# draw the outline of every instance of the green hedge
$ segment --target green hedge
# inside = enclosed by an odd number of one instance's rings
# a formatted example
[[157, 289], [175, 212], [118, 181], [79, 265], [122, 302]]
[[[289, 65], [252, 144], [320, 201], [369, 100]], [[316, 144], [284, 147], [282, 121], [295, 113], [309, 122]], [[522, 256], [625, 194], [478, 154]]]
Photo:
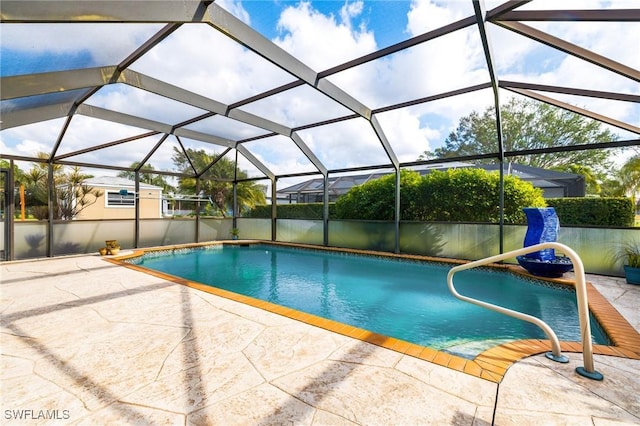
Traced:
[[268, 204], [264, 205], [255, 206], [247, 212], [243, 214], [243, 217], [258, 218], [271, 218], [271, 206], [272, 205]]
[[626, 197], [604, 198], [581, 197], [579, 198], [561, 198], [547, 199], [547, 204], [555, 209], [561, 225], [576, 225], [580, 226], [585, 225], [623, 227], [634, 227], [635, 212], [633, 203], [631, 199]]
[[[277, 207], [277, 217], [281, 219], [323, 219], [323, 203], [301, 203], [299, 204], [279, 204]], [[271, 218], [271, 205], [256, 206], [244, 217], [261, 218]], [[329, 214], [332, 219], [335, 215], [334, 210], [334, 203], [329, 203]]]
[[[336, 218], [343, 219], [384, 220], [389, 221], [394, 220], [395, 210], [395, 198], [396, 178], [394, 173], [353, 187], [336, 201], [335, 208]], [[417, 211], [415, 195], [415, 189], [422, 179], [416, 171], [402, 170], [400, 177], [400, 197], [401, 203], [400, 208], [401, 212]], [[401, 217], [405, 220], [404, 213]]]
[[[434, 171], [422, 177], [417, 172], [404, 170], [401, 173], [401, 219], [412, 221], [435, 221], [484, 222], [495, 223], [499, 222], [499, 173], [469, 167], [442, 171]], [[339, 219], [392, 220], [394, 212], [395, 176], [391, 175], [374, 180], [353, 188], [336, 202], [336, 212]], [[505, 194], [504, 213], [505, 223], [525, 223], [524, 207], [542, 207], [546, 205], [542, 195], [542, 190], [514, 176], [505, 176], [504, 181]]]
[[[401, 220], [419, 221], [498, 222], [498, 174], [480, 169], [464, 169], [435, 171], [423, 177], [412, 171], [402, 171], [401, 176]], [[635, 214], [632, 200], [628, 198], [557, 198], [545, 200], [547, 205], [555, 208], [561, 225], [588, 226], [633, 227]], [[353, 188], [336, 203], [329, 203], [329, 219], [393, 220], [395, 200], [395, 175], [389, 175]], [[545, 203], [540, 190], [514, 176], [505, 176], [505, 223], [526, 224], [523, 207], [544, 207]], [[321, 220], [323, 216], [323, 203], [308, 203], [304, 204], [282, 204], [277, 206], [277, 216], [281, 219], [312, 219]], [[271, 218], [271, 204], [254, 207], [245, 217]]]

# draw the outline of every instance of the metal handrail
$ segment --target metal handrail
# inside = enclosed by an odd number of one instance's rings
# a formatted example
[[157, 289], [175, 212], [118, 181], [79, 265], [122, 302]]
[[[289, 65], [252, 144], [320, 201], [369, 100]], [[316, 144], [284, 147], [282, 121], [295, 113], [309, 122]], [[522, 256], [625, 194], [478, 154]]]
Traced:
[[545, 354], [548, 358], [558, 362], [568, 362], [568, 358], [562, 355], [558, 338], [550, 326], [540, 319], [526, 314], [465, 296], [458, 293], [453, 284], [453, 276], [457, 272], [501, 261], [510, 258], [538, 251], [544, 249], [558, 249], [571, 259], [575, 274], [575, 284], [583, 354], [583, 359], [585, 366], [576, 368], [576, 372], [581, 375], [596, 380], [603, 380], [602, 374], [596, 371], [594, 367], [593, 354], [586, 288], [586, 282], [583, 263], [577, 253], [567, 246], [556, 242], [547, 242], [530, 246], [498, 255], [459, 265], [451, 269], [446, 277], [450, 291], [458, 299], [507, 315], [535, 324], [543, 330], [551, 342], [552, 351]]

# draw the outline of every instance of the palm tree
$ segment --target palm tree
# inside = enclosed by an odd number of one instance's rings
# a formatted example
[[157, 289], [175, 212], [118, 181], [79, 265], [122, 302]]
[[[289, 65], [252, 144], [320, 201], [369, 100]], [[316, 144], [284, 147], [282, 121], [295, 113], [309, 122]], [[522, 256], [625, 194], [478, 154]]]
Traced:
[[620, 182], [620, 180], [614, 177], [612, 178], [610, 177], [606, 179], [601, 183], [601, 189], [600, 196], [605, 197], [624, 197], [625, 191]]
[[102, 196], [103, 192], [84, 183], [85, 180], [93, 176], [82, 173], [80, 167], [75, 166], [71, 168], [70, 173], [61, 174], [55, 184], [56, 188], [56, 197], [54, 203], [54, 217], [66, 220], [70, 220], [87, 207], [95, 203], [100, 196]]
[[246, 212], [259, 205], [263, 205], [266, 203], [266, 199], [265, 195], [266, 187], [252, 182], [241, 182], [237, 184], [236, 192], [237, 194], [239, 213]]
[[[234, 162], [215, 153], [210, 154], [203, 150], [186, 149], [186, 154], [174, 147], [173, 161], [177, 168], [186, 174], [201, 173], [206, 170], [200, 177], [199, 187], [203, 194], [209, 196], [220, 214], [225, 218], [233, 202], [233, 179], [241, 180], [248, 177], [247, 173], [237, 168]], [[242, 211], [257, 205], [266, 203], [266, 198], [262, 187], [253, 182], [242, 182], [237, 185], [236, 191], [239, 210]], [[179, 190], [195, 195], [196, 181], [195, 177], [183, 177], [179, 179]]]
[[[53, 171], [53, 219], [70, 220], [87, 207], [95, 203], [102, 192], [84, 183], [84, 181], [93, 176], [82, 173], [79, 167], [73, 167], [67, 172], [61, 164], [53, 164]], [[22, 183], [26, 189], [26, 202], [35, 218], [40, 220], [47, 219], [49, 214], [48, 209], [49, 188], [47, 163], [35, 163], [29, 171], [21, 175]], [[39, 152], [38, 157], [44, 159], [48, 159], [48, 154]]]
[[[153, 172], [157, 171], [151, 164], [147, 163], [139, 169], [139, 176], [140, 182], [156, 186], [163, 188], [163, 193], [168, 193], [173, 191], [176, 189], [166, 181], [165, 177]], [[135, 171], [127, 171], [123, 170], [116, 175], [120, 177], [135, 181]], [[136, 170], [140, 165], [140, 162], [133, 162], [129, 168]]]
[[631, 197], [634, 201], [634, 205], [638, 198], [638, 194], [640, 191], [640, 154], [636, 154], [626, 161], [619, 173], [621, 186]]

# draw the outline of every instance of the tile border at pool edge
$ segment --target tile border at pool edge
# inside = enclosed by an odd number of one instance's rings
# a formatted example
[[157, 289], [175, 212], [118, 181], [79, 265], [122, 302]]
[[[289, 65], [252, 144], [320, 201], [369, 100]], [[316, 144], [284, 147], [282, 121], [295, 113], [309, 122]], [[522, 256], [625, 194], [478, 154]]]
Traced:
[[[423, 346], [390, 337], [265, 301], [185, 279], [132, 264], [123, 260], [141, 256], [148, 251], [167, 250], [221, 244], [240, 244], [253, 241], [236, 240], [231, 242], [226, 241], [166, 246], [155, 248], [137, 249], [122, 256], [104, 258], [105, 261], [145, 273], [218, 296], [277, 314], [343, 335], [369, 343], [493, 382], [499, 383], [510, 366], [521, 359], [549, 351], [551, 346], [548, 340], [525, 339], [502, 344], [484, 351], [471, 360]], [[587, 289], [590, 309], [616, 346], [593, 345], [593, 354], [616, 356], [640, 360], [640, 335], [600, 293], [588, 282]], [[563, 352], [583, 352], [580, 342], [563, 342], [559, 343]], [[390, 257], [446, 262], [450, 259], [444, 259], [413, 255], [406, 256], [394, 254]], [[496, 265], [500, 268], [508, 269], [515, 273], [525, 275], [513, 265]], [[573, 285], [573, 281], [566, 279], [550, 280], [563, 285]], [[339, 249], [351, 253], [372, 255], [370, 251]], [[275, 245], [318, 248], [313, 246], [285, 243], [276, 243]], [[258, 243], [274, 244], [272, 242], [255, 241]], [[455, 261], [447, 263], [458, 263], [465, 261]]]

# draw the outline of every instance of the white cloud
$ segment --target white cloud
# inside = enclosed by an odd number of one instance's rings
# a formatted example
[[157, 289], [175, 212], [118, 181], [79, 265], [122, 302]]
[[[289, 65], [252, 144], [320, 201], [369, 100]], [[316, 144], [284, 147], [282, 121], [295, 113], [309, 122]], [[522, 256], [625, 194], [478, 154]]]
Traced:
[[143, 133], [149, 131], [142, 129], [136, 128], [80, 115], [75, 115], [70, 125], [65, 134], [64, 146], [60, 153], [65, 153], [83, 149], [108, 142], [114, 140], [125, 138], [133, 135]]
[[308, 172], [317, 170], [309, 160], [304, 155], [291, 139], [282, 136], [273, 137], [248, 143], [244, 145], [268, 168], [273, 172], [277, 174], [288, 174], [302, 172]]
[[[183, 26], [134, 64], [132, 69], [222, 102], [231, 103], [292, 81], [294, 77], [229, 39], [209, 25], [193, 24]], [[488, 81], [485, 59], [475, 25], [467, 29], [433, 40], [428, 43], [332, 76], [330, 80], [371, 109]], [[287, 3], [278, 21], [279, 35], [274, 42], [318, 72], [377, 50], [374, 32], [383, 30], [365, 26], [361, 18], [367, 7], [376, 7], [361, 1], [346, 2], [331, 15], [321, 13], [309, 2]], [[74, 25], [54, 26], [13, 25], [2, 27], [3, 47], [25, 50], [32, 53], [88, 53], [94, 62], [111, 64], [124, 58], [158, 29], [159, 25]], [[586, 73], [577, 59], [541, 55], [536, 43], [489, 24], [498, 71], [502, 79], [634, 93], [640, 93], [636, 82], [588, 67]], [[423, 150], [436, 148], [457, 124], [459, 118], [475, 110], [481, 111], [492, 102], [490, 90], [381, 114], [378, 118], [400, 161], [414, 161]], [[327, 126], [304, 134], [305, 140], [330, 168], [377, 164], [388, 161], [369, 127], [364, 138], [362, 128], [344, 123], [338, 126]], [[544, 23], [537, 27], [634, 68], [640, 68], [640, 57], [637, 53], [637, 25], [595, 23]], [[346, 113], [344, 107], [326, 100], [325, 95], [305, 96], [315, 90], [309, 86], [243, 108], [291, 127]], [[135, 114], [172, 124], [202, 112], [193, 108], [181, 106], [140, 90], [113, 86], [99, 92], [89, 102], [113, 110]], [[409, 6], [405, 31], [412, 37], [474, 14], [471, 2], [414, 0]], [[3, 152], [19, 155], [33, 155], [35, 150], [50, 150], [59, 133], [63, 119], [6, 131], [0, 136]], [[131, 135], [133, 129], [97, 120], [74, 120], [61, 150], [65, 152]], [[254, 154], [277, 174], [308, 169], [308, 164], [296, 154], [262, 148]], [[637, 104], [584, 101], [615, 118], [640, 124], [640, 113]], [[136, 144], [126, 144], [116, 153], [96, 154], [102, 162], [127, 165], [142, 157]], [[248, 24], [252, 20], [239, 1], [222, 0], [225, 8]], [[171, 150], [162, 148], [151, 161], [156, 168], [171, 168]], [[527, 3], [526, 8], [557, 8], [557, 2], [538, 2]], [[580, 8], [594, 7], [595, 1], [580, 3]]]
[[56, 119], [32, 124], [4, 130], [0, 134], [0, 143], [2, 143], [2, 153], [21, 156], [36, 157], [39, 152], [50, 152], [52, 148], [53, 144], [56, 140], [64, 122], [64, 119]]
[[99, 107], [172, 125], [205, 113], [206, 111], [195, 107], [165, 98], [156, 94], [129, 86], [120, 84], [106, 86], [88, 100], [87, 104]]
[[427, 126], [421, 126], [418, 114], [413, 114], [403, 110], [397, 110], [378, 115], [378, 119], [397, 157], [400, 162], [408, 162], [415, 161], [422, 152], [432, 149], [432, 141], [438, 141], [442, 137], [441, 133], [438, 129]]
[[408, 15], [408, 20], [407, 31], [414, 36], [436, 29], [471, 15], [473, 15], [473, 9], [471, 2], [463, 1], [448, 1], [445, 3], [428, 0], [413, 0]]
[[273, 41], [285, 50], [317, 71], [321, 71], [367, 53], [374, 51], [376, 46], [373, 33], [365, 28], [354, 29], [350, 18], [357, 16], [362, 10], [362, 2], [348, 3], [341, 9], [341, 18], [339, 22], [335, 16], [324, 15], [314, 9], [310, 2], [301, 2], [296, 5], [285, 8], [278, 22], [278, 29], [285, 34]]
[[[55, 55], [64, 54], [89, 55], [95, 65], [116, 65], [126, 57], [161, 28], [161, 24], [78, 24], [18, 24], [2, 25], [2, 40], [3, 48], [20, 50], [39, 55], [46, 53]], [[50, 69], [69, 69], [68, 64], [57, 64], [53, 63]]]
[[[591, 90], [632, 94], [640, 94], [640, 87], [635, 81], [573, 56], [539, 44], [501, 28], [491, 27], [500, 78], [504, 80], [527, 82]], [[637, 53], [637, 42], [640, 36], [640, 30], [637, 25], [622, 23], [600, 22], [587, 22], [553, 23], [533, 23], [529, 25], [585, 49], [616, 61], [635, 69], [640, 68], [640, 57]], [[615, 119], [628, 122], [640, 127], [640, 106], [630, 102], [618, 102], [594, 98], [548, 95], [576, 106], [589, 109]], [[585, 9], [598, 7], [598, 2], [587, 2], [581, 5]]]
[[289, 127], [297, 127], [338, 117], [353, 114], [353, 112], [339, 104], [310, 86], [304, 85], [280, 94], [269, 97], [257, 102], [242, 107], [241, 109]]
[[389, 159], [385, 153], [370, 124], [363, 119], [358, 118], [350, 120], [300, 131], [298, 133], [310, 148], [329, 169], [336, 169], [390, 163]]
[[248, 25], [252, 24], [251, 23], [251, 18], [248, 12], [244, 8], [240, 0], [216, 0], [215, 4], [226, 10], [240, 20]]
[[[420, 46], [330, 77], [331, 81], [369, 107], [374, 108], [434, 94], [487, 80], [488, 76], [482, 65], [482, 57], [478, 38], [470, 31], [461, 31], [433, 41], [427, 46]], [[349, 18], [356, 16], [362, 11], [358, 5], [345, 10], [350, 5], [343, 6], [340, 22], [333, 16], [320, 15], [309, 3], [301, 3], [296, 6], [285, 9], [279, 22], [280, 28], [286, 33], [275, 42], [316, 69], [321, 70], [363, 55], [375, 50], [373, 32], [362, 28], [354, 29]], [[430, 141], [427, 135], [434, 139], [439, 134], [427, 124], [422, 124], [416, 109], [405, 109], [394, 112], [392, 119], [385, 126], [385, 133], [393, 146], [399, 148], [398, 157], [403, 161], [414, 161], [423, 150], [430, 149]], [[412, 2], [407, 29], [413, 36], [461, 18], [468, 7], [458, 6], [452, 9], [440, 7], [430, 2]], [[320, 157], [331, 159], [330, 149], [336, 149], [333, 136], [313, 134], [313, 144]], [[353, 157], [361, 161], [370, 157], [369, 165], [386, 159], [377, 157], [371, 157], [369, 152], [354, 152]], [[285, 105], [280, 111], [285, 115], [287, 109]], [[460, 116], [448, 117], [452, 122]]]
[[15, 152], [22, 153], [28, 153], [32, 154], [34, 153], [49, 152], [49, 149], [47, 145], [41, 142], [34, 140], [28, 139], [24, 139], [19, 142], [15, 147]]
[[340, 15], [343, 23], [350, 23], [350, 19], [356, 17], [362, 13], [364, 3], [361, 1], [357, 1], [349, 3], [347, 2], [340, 10]]
[[284, 71], [226, 37], [218, 31], [207, 25], [201, 24], [184, 25], [133, 65], [132, 69], [153, 77], [224, 103], [231, 103], [292, 81], [293, 77]]

